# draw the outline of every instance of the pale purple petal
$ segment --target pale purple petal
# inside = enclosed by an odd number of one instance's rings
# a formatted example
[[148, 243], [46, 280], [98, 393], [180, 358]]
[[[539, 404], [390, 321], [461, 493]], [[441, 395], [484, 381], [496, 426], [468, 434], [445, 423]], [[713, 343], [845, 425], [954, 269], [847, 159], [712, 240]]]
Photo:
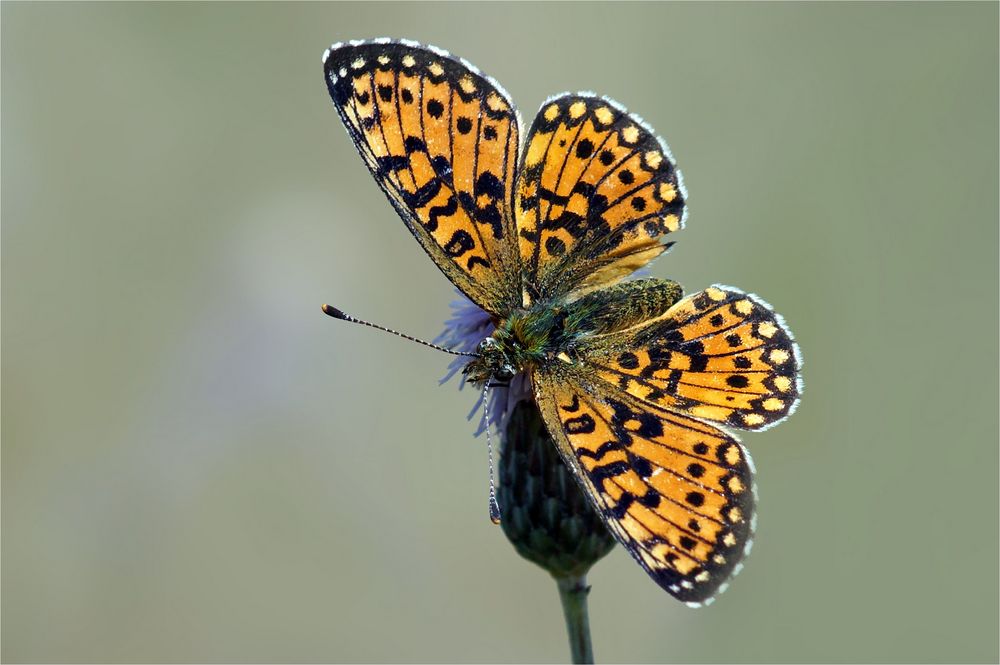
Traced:
[[[489, 314], [480, 308], [459, 292], [459, 298], [451, 303], [451, 316], [446, 320], [443, 331], [435, 338], [434, 342], [462, 352], [475, 352], [480, 342], [494, 332], [495, 327]], [[506, 387], [494, 387], [489, 390], [489, 421], [499, 432], [503, 431], [516, 403], [532, 396], [530, 382], [526, 374], [520, 373], [515, 376]], [[447, 372], [439, 383], [444, 384], [461, 371], [469, 361], [463, 357], [456, 357], [450, 364]], [[480, 421], [476, 433], [476, 437], [484, 432], [486, 424], [482, 406], [483, 396], [479, 393], [477, 400], [468, 417], [469, 421], [480, 412]], [[466, 383], [465, 376], [460, 374], [459, 389], [463, 388]]]

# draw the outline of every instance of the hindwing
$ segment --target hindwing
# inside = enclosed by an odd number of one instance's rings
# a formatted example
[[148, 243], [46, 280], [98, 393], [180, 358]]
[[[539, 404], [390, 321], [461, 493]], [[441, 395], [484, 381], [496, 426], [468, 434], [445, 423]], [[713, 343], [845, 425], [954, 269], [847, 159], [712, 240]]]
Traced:
[[760, 298], [731, 287], [714, 286], [683, 299], [659, 316], [623, 330], [581, 339], [577, 347], [582, 362], [603, 379], [638, 399], [663, 407], [742, 429], [759, 430], [775, 424], [789, 415], [797, 405], [801, 389], [801, 360], [798, 348], [780, 316]]
[[742, 566], [740, 562], [751, 547], [754, 501], [752, 460], [734, 437], [709, 424], [644, 403], [602, 381], [588, 382], [586, 376], [565, 368], [562, 372], [536, 371], [533, 376], [535, 395], [547, 427], [562, 457], [615, 537], [658, 584], [679, 599], [693, 605], [708, 602]]

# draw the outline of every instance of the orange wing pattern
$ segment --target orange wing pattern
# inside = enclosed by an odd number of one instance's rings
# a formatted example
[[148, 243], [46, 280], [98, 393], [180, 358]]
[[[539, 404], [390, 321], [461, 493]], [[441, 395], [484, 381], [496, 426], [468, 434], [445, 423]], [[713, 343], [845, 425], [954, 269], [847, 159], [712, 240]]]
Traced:
[[553, 97], [542, 106], [530, 130], [518, 178], [515, 206], [526, 285], [533, 300], [557, 297], [575, 289], [606, 285], [622, 278], [665, 251], [660, 237], [683, 226], [686, 193], [667, 147], [640, 118], [629, 114], [613, 100], [582, 93]]
[[740, 562], [752, 546], [754, 495], [752, 463], [744, 448], [731, 436], [709, 424], [642, 403], [608, 385], [588, 384], [585, 377], [566, 366], [559, 374], [538, 371], [533, 376], [536, 399], [547, 426], [563, 458], [593, 502], [612, 533], [656, 582], [677, 598], [694, 606], [709, 602], [727, 586], [727, 580], [743, 566]]
[[755, 495], [752, 462], [739, 442], [712, 422], [751, 430], [764, 429], [787, 417], [796, 407], [801, 390], [799, 349], [781, 318], [761, 298], [719, 285], [682, 299], [680, 285], [662, 279], [615, 283], [666, 251], [665, 235], [684, 226], [686, 191], [667, 147], [643, 121], [613, 101], [587, 93], [553, 96], [540, 108], [519, 158], [519, 116], [504, 89], [469, 64], [433, 47], [388, 39], [334, 45], [324, 56], [325, 77], [333, 102], [369, 169], [421, 246], [456, 286], [493, 317], [496, 357], [480, 351], [467, 367], [489, 379], [509, 351], [519, 370], [530, 372], [536, 401], [559, 453], [616, 538], [663, 589], [690, 605], [708, 604], [738, 570], [753, 541]]
[[521, 303], [520, 268], [511, 204], [519, 142], [518, 114], [505, 91], [470, 65], [443, 52], [411, 43], [378, 40], [334, 45], [325, 55], [324, 66], [328, 89], [354, 143], [393, 206], [435, 263], [468, 297], [491, 313], [502, 314]]
[[583, 339], [579, 344], [579, 354], [602, 378], [643, 401], [742, 429], [760, 430], [779, 422], [793, 411], [799, 399], [801, 362], [798, 348], [780, 316], [759, 298], [730, 287], [715, 286], [679, 301], [663, 315], [622, 331]]

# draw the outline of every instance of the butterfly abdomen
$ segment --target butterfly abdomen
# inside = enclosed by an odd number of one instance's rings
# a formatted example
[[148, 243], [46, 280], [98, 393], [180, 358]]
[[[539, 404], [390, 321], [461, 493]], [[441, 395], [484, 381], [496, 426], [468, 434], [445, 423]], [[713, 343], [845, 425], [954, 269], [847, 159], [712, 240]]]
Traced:
[[679, 284], [669, 280], [646, 279], [620, 283], [610, 287], [590, 292], [567, 306], [565, 326], [567, 330], [584, 334], [602, 334], [622, 330], [661, 315], [682, 298], [683, 290]]
[[681, 285], [669, 280], [648, 279], [626, 282], [589, 293], [574, 301], [567, 303], [562, 300], [537, 303], [532, 309], [518, 311], [502, 321], [494, 335], [510, 362], [522, 372], [556, 359], [565, 362], [572, 359], [574, 345], [579, 338], [621, 330], [658, 316], [665, 312], [682, 297]]

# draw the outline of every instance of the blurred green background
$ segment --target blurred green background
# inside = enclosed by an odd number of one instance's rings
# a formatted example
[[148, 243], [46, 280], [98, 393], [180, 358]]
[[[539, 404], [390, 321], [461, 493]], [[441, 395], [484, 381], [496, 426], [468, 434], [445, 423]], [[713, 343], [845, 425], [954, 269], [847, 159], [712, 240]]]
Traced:
[[797, 415], [771, 432], [744, 437], [755, 457], [761, 494], [759, 534], [747, 568], [715, 606], [690, 611], [656, 587], [620, 548], [592, 571], [591, 613], [597, 658], [606, 661], [994, 661], [998, 660], [998, 85], [997, 4], [2, 4], [2, 658], [9, 661], [560, 661], [569, 655], [554, 582], [517, 556], [486, 514], [486, 447], [465, 417], [476, 396], [437, 385], [448, 357], [322, 316], [322, 301], [425, 338], [438, 333], [454, 291], [409, 236], [357, 157], [328, 99], [320, 56], [333, 40], [391, 35], [437, 44], [469, 59], [505, 84], [529, 120], [547, 94], [593, 88], [642, 114], [669, 142], [687, 179], [692, 214], [675, 250], [653, 268], [695, 290], [720, 281], [760, 293], [785, 315], [805, 351], [806, 393]]

